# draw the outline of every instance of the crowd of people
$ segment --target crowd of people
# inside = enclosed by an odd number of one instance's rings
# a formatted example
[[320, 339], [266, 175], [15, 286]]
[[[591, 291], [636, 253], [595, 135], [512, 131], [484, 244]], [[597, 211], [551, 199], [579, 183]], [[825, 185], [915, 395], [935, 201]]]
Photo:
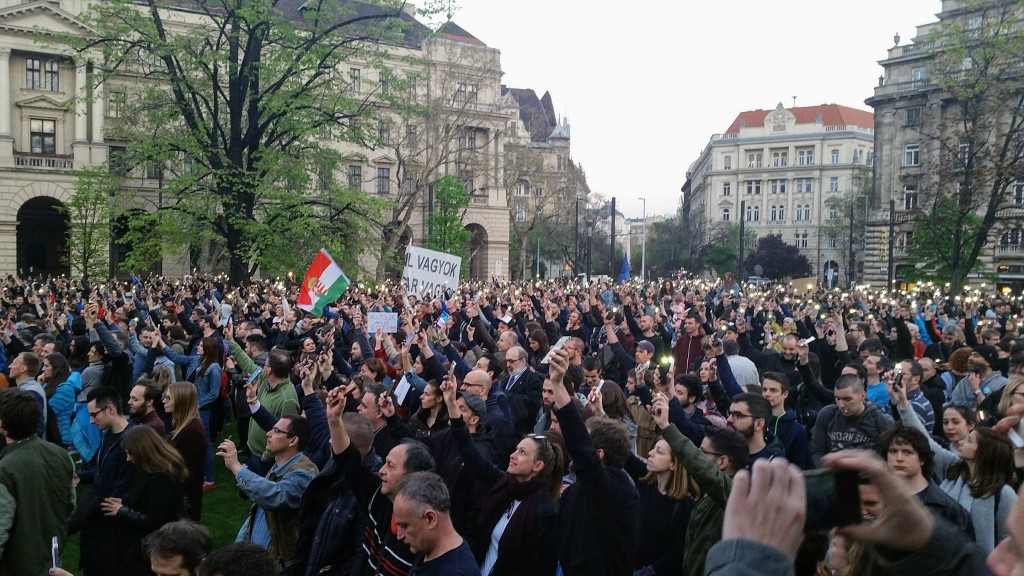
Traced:
[[[860, 285], [846, 291], [785, 284], [759, 286], [681, 275], [654, 283], [467, 282], [437, 295], [413, 294], [397, 284], [355, 285], [317, 316], [296, 306], [298, 286], [266, 282], [230, 286], [223, 278], [132, 278], [99, 285], [59, 278], [7, 278], [2, 287], [0, 407], [0, 574], [36, 576], [57, 565], [68, 537], [80, 537], [80, 564], [65, 570], [90, 575], [463, 575], [940, 574], [1024, 574], [1024, 506], [1016, 492], [1024, 478], [1024, 330], [1021, 297], [924, 285], [885, 294]], [[807, 509], [803, 471], [821, 467], [857, 471], [861, 522], [824, 531], [803, 530]], [[204, 492], [235, 489], [248, 505], [233, 545], [215, 551], [202, 521]], [[235, 486], [215, 485], [217, 466], [228, 469]]]

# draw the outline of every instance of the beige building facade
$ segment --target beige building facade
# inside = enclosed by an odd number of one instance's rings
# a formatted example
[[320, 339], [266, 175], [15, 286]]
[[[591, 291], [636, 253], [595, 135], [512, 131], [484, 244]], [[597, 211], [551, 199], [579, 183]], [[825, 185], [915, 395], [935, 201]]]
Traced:
[[785, 242], [795, 245], [811, 264], [814, 274], [823, 279], [830, 268], [842, 279], [849, 273], [844, 269], [843, 246], [839, 238], [829, 238], [820, 232], [824, 223], [845, 217], [832, 206], [841, 197], [861, 188], [865, 179], [871, 179], [870, 168], [874, 158], [873, 119], [870, 112], [834, 104], [786, 108], [781, 103], [772, 110], [759, 109], [740, 113], [724, 133], [713, 135], [699, 156], [688, 168], [683, 201], [683, 213], [695, 234], [695, 242], [709, 241], [716, 229], [743, 220], [746, 228], [761, 237], [779, 233]]
[[[908, 256], [908, 249], [914, 244], [913, 220], [932, 205], [936, 191], [955, 185], [967, 172], [953, 168], [952, 164], [970, 150], [966, 137], [958, 145], [954, 141], [959, 107], [940, 84], [937, 56], [941, 51], [945, 26], [952, 24], [969, 38], [985, 38], [998, 18], [1021, 19], [1024, 15], [1002, 15], [1002, 8], [1015, 3], [996, 0], [969, 4], [960, 0], [941, 0], [937, 20], [917, 27], [915, 37], [905, 44], [896, 36], [884, 59], [878, 62], [884, 68], [873, 96], [865, 102], [874, 109], [876, 123], [873, 204], [877, 208], [868, 224], [865, 281], [883, 287], [891, 277], [897, 286], [907, 280], [909, 270], [919, 264]], [[1024, 177], [1018, 177], [997, 201], [996, 222], [979, 256], [980, 268], [997, 276], [999, 285], [1019, 290], [1024, 289]], [[974, 67], [971, 44], [968, 40], [957, 74], [969, 77]], [[1002, 76], [998, 82], [1021, 84], [1019, 72], [1017, 77]], [[1003, 169], [1022, 173], [1024, 165], [1019, 162], [1014, 166], [1004, 165]], [[1002, 145], [997, 138], [985, 144], [990, 149]], [[1021, 55], [1015, 54], [1016, 66], [1019, 70]], [[996, 128], [992, 133], [1003, 134], [1006, 128]], [[999, 120], [1005, 125], [1011, 123], [1008, 116]], [[891, 230], [889, 212], [890, 202], [893, 207]], [[979, 174], [989, 169], [978, 163]], [[948, 82], [948, 73], [940, 82]]]
[[[84, 8], [79, 0], [16, 2], [0, 2], [0, 273], [72, 273], [66, 263], [68, 218], [60, 212], [75, 191], [74, 169], [107, 162], [126, 144], [111, 137], [107, 126], [117, 122], [135, 80], [125, 77], [94, 87], [88, 55], [70, 57], [40, 41], [40, 32], [89, 33], [76, 17]], [[398, 227], [404, 241], [425, 246], [428, 232], [427, 215], [432, 207], [429, 182], [456, 173], [472, 193], [463, 221], [472, 236], [472, 252], [466, 266], [476, 278], [508, 277], [509, 209], [503, 180], [505, 135], [514, 114], [502, 103], [500, 54], [451, 22], [432, 32], [409, 16], [422, 33], [418, 42], [390, 48], [394, 59], [385, 65], [396, 74], [414, 71], [422, 86], [411, 98], [431, 99], [443, 103], [432, 116], [433, 123], [449, 123], [445, 138], [435, 138], [439, 127], [417, 126], [386, 110], [379, 116], [391, 119], [378, 127], [371, 145], [361, 147], [323, 136], [344, 158], [331, 174], [319, 174], [319, 180], [344, 182], [382, 200], [398, 203], [414, 195], [411, 208]], [[213, 245], [184, 247], [165, 257], [158, 271], [170, 276], [186, 274], [196, 263], [203, 271], [223, 271], [227, 266]], [[140, 191], [131, 209], [155, 211], [164, 201], [162, 170], [142, 167], [129, 170], [125, 184]], [[362, 88], [367, 95], [386, 87], [370, 62], [346, 62], [337, 73], [363, 75]], [[181, 13], [174, 20], [185, 25], [201, 25], [196, 15]], [[125, 246], [111, 247], [112, 267], [124, 256]], [[371, 272], [377, 259], [372, 249], [363, 263]]]

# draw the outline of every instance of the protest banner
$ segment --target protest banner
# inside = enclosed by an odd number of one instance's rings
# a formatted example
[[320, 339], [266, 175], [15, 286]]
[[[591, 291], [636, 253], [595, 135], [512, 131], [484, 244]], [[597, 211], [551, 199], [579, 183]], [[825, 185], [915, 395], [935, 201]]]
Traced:
[[406, 263], [402, 278], [410, 294], [425, 295], [429, 298], [443, 297], [445, 289], [455, 289], [459, 284], [461, 265], [461, 257], [441, 252], [413, 246], [408, 246], [406, 256]]
[[375, 334], [380, 328], [386, 333], [395, 333], [398, 328], [398, 313], [374, 312], [367, 313], [367, 326], [369, 334]]

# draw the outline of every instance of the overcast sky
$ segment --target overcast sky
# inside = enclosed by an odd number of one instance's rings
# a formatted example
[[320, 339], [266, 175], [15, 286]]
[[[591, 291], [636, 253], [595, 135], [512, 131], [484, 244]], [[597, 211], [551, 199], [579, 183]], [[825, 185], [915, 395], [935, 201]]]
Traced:
[[454, 21], [486, 44], [500, 50], [505, 85], [551, 92], [556, 112], [568, 116], [571, 126], [573, 159], [585, 169], [591, 190], [617, 199], [617, 208], [628, 217], [641, 217], [645, 196], [647, 215], [673, 213], [677, 208], [686, 170], [714, 134], [723, 132], [741, 110], [773, 109], [777, 104], [805, 106], [834, 103], [870, 110], [863, 101], [872, 94], [882, 69], [876, 62], [884, 57], [898, 31], [903, 45], [915, 36], [916, 26], [934, 21], [941, 8], [941, 0], [777, 0], [770, 2], [747, 0], [633, 0], [629, 2], [587, 2], [567, 0], [457, 0]]

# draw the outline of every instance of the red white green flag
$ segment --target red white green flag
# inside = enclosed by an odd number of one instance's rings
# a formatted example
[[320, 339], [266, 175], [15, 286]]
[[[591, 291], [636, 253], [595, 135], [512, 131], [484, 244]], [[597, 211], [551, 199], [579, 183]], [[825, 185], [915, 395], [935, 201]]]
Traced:
[[331, 257], [325, 249], [321, 249], [314, 259], [303, 280], [297, 303], [297, 307], [317, 315], [322, 315], [323, 309], [329, 304], [335, 301], [343, 294], [350, 284], [349, 279]]

